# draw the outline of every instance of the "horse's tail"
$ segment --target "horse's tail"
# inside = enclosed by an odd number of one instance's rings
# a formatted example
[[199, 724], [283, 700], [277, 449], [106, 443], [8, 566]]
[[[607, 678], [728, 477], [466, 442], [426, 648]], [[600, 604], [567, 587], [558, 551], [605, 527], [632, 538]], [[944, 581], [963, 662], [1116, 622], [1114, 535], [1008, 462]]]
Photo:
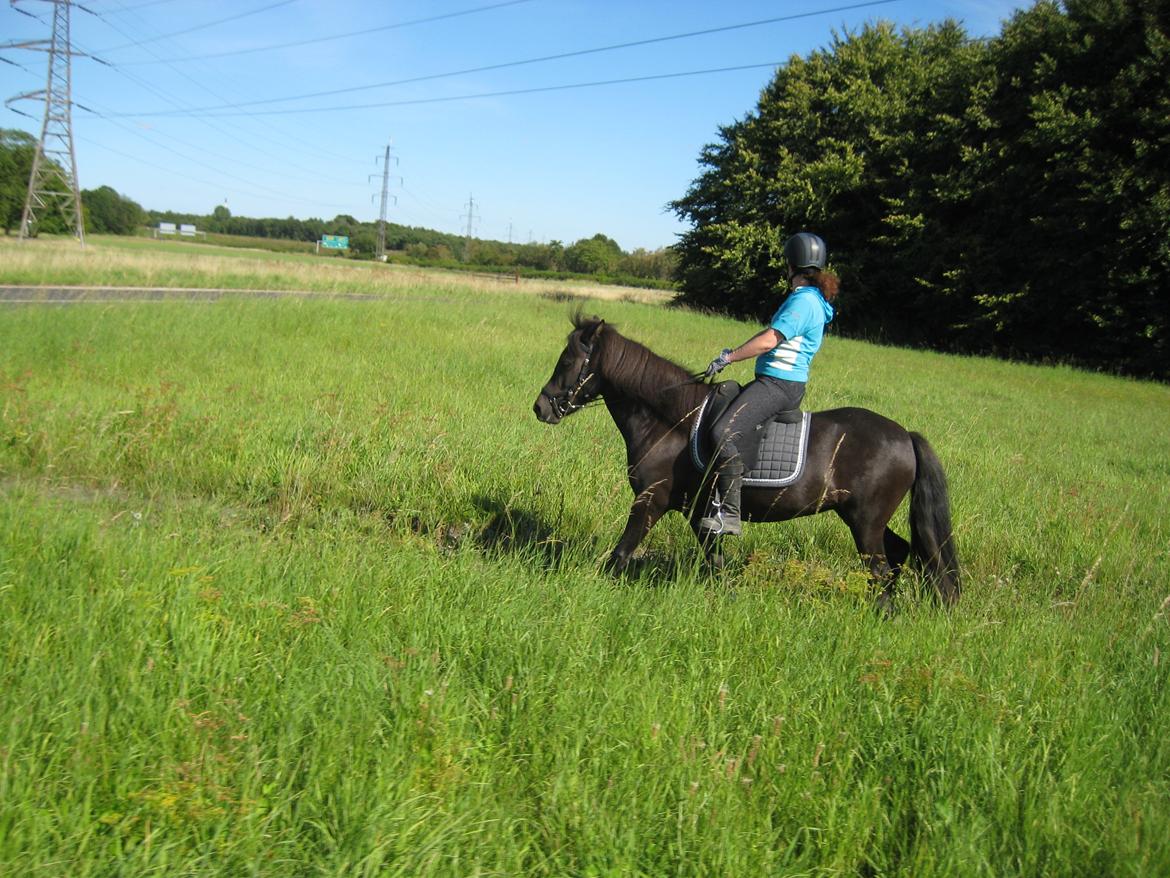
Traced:
[[954, 605], [960, 596], [960, 579], [959, 564], [952, 529], [949, 494], [945, 475], [940, 461], [928, 442], [921, 434], [910, 432], [917, 465], [916, 477], [911, 489], [909, 514], [911, 537], [911, 552], [916, 558], [928, 580], [933, 584], [942, 603], [948, 606]]

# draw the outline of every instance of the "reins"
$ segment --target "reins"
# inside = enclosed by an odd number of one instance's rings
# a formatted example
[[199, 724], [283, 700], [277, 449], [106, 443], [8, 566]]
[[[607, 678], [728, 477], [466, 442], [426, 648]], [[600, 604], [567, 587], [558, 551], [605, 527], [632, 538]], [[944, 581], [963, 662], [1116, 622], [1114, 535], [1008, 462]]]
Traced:
[[[578, 404], [577, 399], [589, 381], [596, 376], [596, 371], [589, 371], [596, 344], [596, 339], [593, 344], [583, 346], [585, 354], [578, 377], [572, 388], [562, 396], [547, 396], [553, 411], [559, 419], [563, 419], [569, 415], [599, 401], [598, 396]], [[660, 395], [690, 384], [704, 384], [712, 386], [705, 371], [688, 374], [684, 380], [660, 389], [656, 392]]]
[[575, 412], [587, 406], [592, 400], [577, 404], [576, 399], [586, 383], [596, 374], [588, 371], [593, 352], [593, 345], [589, 345], [584, 347], [586, 353], [577, 382], [564, 397], [563, 401], [558, 397], [549, 397], [550, 403], [558, 418], [562, 419]]

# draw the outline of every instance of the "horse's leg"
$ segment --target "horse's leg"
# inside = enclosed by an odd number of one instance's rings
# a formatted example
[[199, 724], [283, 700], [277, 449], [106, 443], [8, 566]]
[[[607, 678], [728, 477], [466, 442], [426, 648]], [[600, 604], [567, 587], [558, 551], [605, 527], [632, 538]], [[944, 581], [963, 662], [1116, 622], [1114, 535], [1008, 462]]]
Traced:
[[643, 491], [636, 498], [631, 508], [623, 535], [609, 557], [606, 568], [612, 574], [619, 575], [627, 568], [633, 553], [648, 531], [667, 510], [668, 492]]
[[898, 577], [901, 569], [910, 554], [910, 544], [887, 526], [884, 531], [883, 542], [887, 562], [890, 568], [891, 582]]
[[695, 503], [688, 516], [688, 522], [698, 542], [703, 550], [708, 567], [712, 572], [717, 573], [723, 570], [725, 563], [723, 552], [723, 535], [713, 535], [701, 527], [700, 523], [706, 509], [706, 501], [699, 503]]
[[[888, 520], [880, 520], [874, 515], [858, 515], [854, 509], [852, 514], [844, 510], [838, 510], [842, 518], [849, 527], [859, 554], [870, 570], [870, 587], [882, 588], [875, 601], [875, 606], [882, 615], [891, 616], [895, 611], [894, 604], [896, 572], [908, 553], [908, 547], [903, 540], [886, 527]], [[887, 535], [903, 544], [904, 548], [894, 545], [899, 554], [893, 559], [898, 562], [892, 567], [887, 554]]]
[[720, 573], [725, 568], [725, 560], [723, 552], [723, 543], [724, 537], [720, 535], [713, 535], [694, 526], [693, 530], [703, 549], [709, 570], [714, 573]]

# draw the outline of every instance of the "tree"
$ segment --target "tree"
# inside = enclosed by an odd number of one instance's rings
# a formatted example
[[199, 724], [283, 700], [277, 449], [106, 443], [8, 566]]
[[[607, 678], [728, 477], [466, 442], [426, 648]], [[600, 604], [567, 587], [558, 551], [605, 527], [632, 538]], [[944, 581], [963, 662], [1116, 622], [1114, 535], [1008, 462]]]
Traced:
[[1066, 360], [1170, 378], [1170, 373], [1170, 162], [1170, 27], [1163, 0], [1044, 0], [1014, 15], [996, 39], [972, 40], [955, 24], [899, 31], [887, 24], [868, 26], [805, 58], [793, 57], [762, 93], [755, 112], [719, 130], [719, 140], [700, 154], [704, 171], [672, 209], [693, 225], [678, 245], [683, 302], [744, 315], [765, 316], [784, 287], [781, 247], [787, 236], [805, 227], [822, 235], [843, 281], [838, 327], [847, 333], [954, 349]]
[[516, 265], [547, 271], [558, 271], [562, 269], [564, 264], [564, 248], [562, 243], [556, 239], [547, 244], [531, 243], [523, 245], [519, 248], [516, 258]]
[[972, 111], [976, 121], [957, 188], [970, 193], [965, 205], [979, 258], [956, 266], [950, 284], [975, 303], [974, 326], [1004, 350], [1065, 359], [1137, 373], [1170, 377], [1170, 193], [1170, 21], [1160, 0], [1068, 0], [1062, 6], [1047, 0], [1013, 16], [991, 48], [992, 61], [977, 88], [980, 99]]
[[600, 274], [610, 274], [615, 270], [622, 256], [621, 248], [615, 241], [600, 233], [591, 238], [579, 240], [564, 251], [565, 266], [568, 270], [581, 273]]
[[0, 128], [0, 218], [7, 236], [13, 228], [19, 230], [36, 146], [36, 139], [24, 131]]
[[82, 201], [84, 208], [86, 230], [91, 232], [124, 235], [133, 234], [137, 228], [146, 223], [146, 213], [138, 203], [121, 195], [109, 186], [102, 186], [94, 190], [86, 190], [82, 192]]
[[[933, 202], [932, 177], [951, 160], [959, 147], [946, 136], [967, 105], [963, 88], [968, 69], [980, 61], [981, 45], [969, 41], [959, 26], [950, 22], [923, 30], [897, 30], [890, 24], [867, 26], [859, 33], [836, 38], [830, 47], [803, 58], [794, 55], [763, 91], [756, 112], [719, 131], [721, 143], [706, 146], [699, 161], [708, 169], [671, 208], [695, 225], [678, 244], [684, 301], [745, 316], [770, 314], [785, 283], [782, 250], [786, 237], [804, 228], [818, 231], [830, 245], [830, 255], [850, 290], [849, 311], [839, 322], [859, 332], [872, 325], [874, 295], [889, 298], [890, 287], [871, 287], [871, 271], [878, 265], [894, 266], [894, 255], [910, 247], [926, 252], [931, 249], [919, 239], [931, 230], [925, 216]], [[896, 302], [883, 301], [885, 320], [901, 318]]]
[[677, 254], [674, 248], [667, 247], [651, 251], [640, 248], [623, 255], [618, 265], [618, 270], [622, 275], [668, 281], [674, 278], [677, 268]]
[[366, 225], [355, 230], [349, 237], [349, 247], [350, 255], [363, 258], [372, 258], [375, 253], [377, 245], [377, 235]]
[[208, 230], [215, 233], [228, 234], [232, 233], [232, 215], [229, 208], [225, 205], [221, 204], [216, 206], [213, 210], [211, 216], [206, 224]]

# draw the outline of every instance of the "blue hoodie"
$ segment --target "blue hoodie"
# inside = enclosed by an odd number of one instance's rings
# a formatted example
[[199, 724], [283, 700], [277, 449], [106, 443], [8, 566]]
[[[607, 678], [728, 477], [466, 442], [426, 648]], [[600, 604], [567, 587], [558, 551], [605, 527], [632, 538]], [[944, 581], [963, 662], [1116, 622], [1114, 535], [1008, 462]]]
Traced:
[[770, 326], [785, 337], [785, 341], [757, 358], [754, 373], [797, 382], [807, 382], [812, 359], [821, 346], [825, 326], [833, 319], [834, 309], [823, 297], [819, 289], [809, 286], [799, 286], [787, 297], [771, 320]]

